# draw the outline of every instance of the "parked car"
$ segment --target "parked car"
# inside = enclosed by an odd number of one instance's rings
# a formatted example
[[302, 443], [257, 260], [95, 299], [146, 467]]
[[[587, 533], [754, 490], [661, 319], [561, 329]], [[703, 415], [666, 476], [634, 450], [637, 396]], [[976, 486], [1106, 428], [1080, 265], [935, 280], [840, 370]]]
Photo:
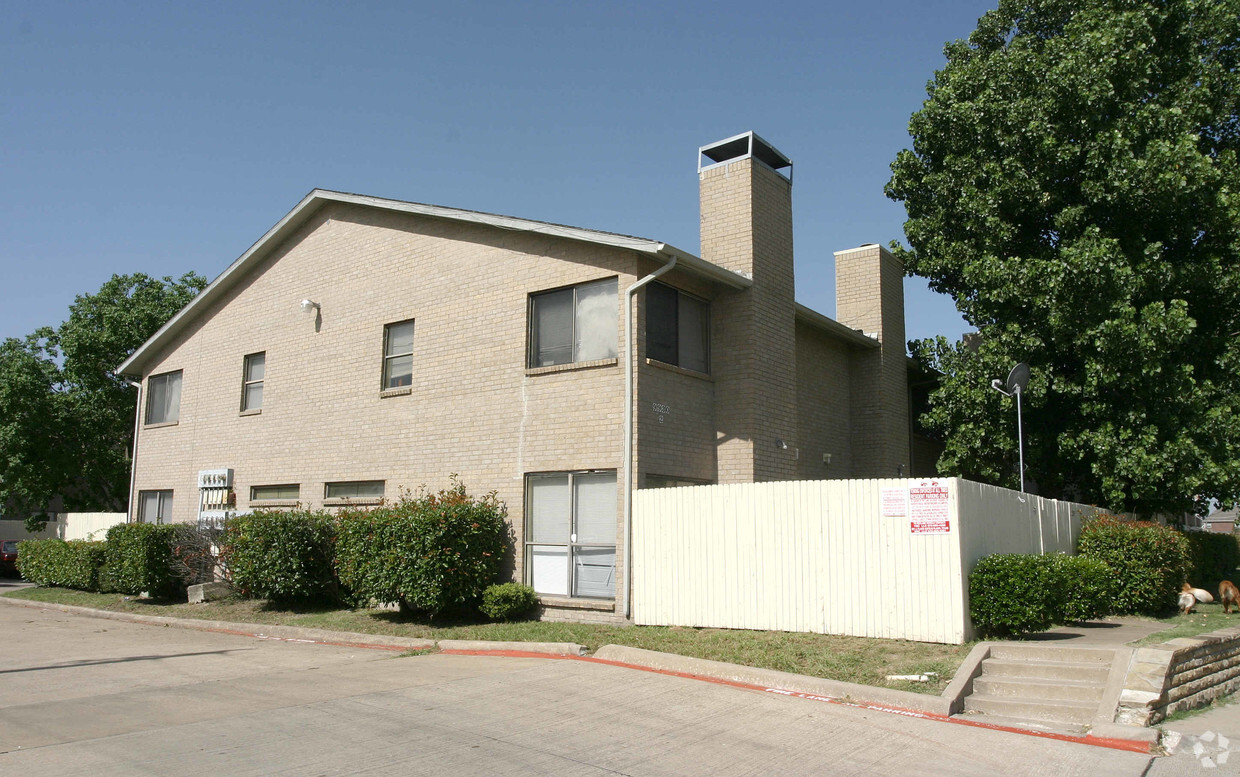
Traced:
[[18, 540], [4, 540], [0, 542], [0, 574], [11, 577], [15, 577], [19, 574], [16, 567], [16, 563], [18, 556]]

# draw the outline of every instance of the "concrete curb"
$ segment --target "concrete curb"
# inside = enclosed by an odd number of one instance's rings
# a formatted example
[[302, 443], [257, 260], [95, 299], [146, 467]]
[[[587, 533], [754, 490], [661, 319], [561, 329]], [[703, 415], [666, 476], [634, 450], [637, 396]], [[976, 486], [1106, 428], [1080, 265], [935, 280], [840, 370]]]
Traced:
[[352, 645], [394, 649], [419, 650], [433, 649], [436, 643], [431, 640], [287, 626], [151, 616], [6, 597], [0, 597], [0, 602], [36, 609], [49, 609], [76, 615], [156, 626], [175, 627], [201, 631], [222, 632], [251, 636], [342, 645]]
[[567, 656], [584, 656], [587, 650], [585, 646], [572, 643], [512, 642], [506, 641], [454, 640], [439, 640], [437, 644], [440, 650], [447, 651], [456, 651], [479, 652], [500, 651], [534, 653]]
[[911, 710], [946, 716], [951, 714], [951, 700], [943, 697], [824, 679], [773, 670], [748, 667], [722, 662], [683, 656], [618, 645], [605, 645], [597, 651], [592, 658], [652, 669], [725, 680], [753, 685], [850, 700], [873, 702]]

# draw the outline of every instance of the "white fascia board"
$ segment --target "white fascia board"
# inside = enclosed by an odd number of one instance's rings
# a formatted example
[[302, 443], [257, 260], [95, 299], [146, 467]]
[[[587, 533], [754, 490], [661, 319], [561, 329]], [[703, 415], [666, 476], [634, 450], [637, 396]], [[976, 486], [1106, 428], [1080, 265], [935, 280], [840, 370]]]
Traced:
[[240, 278], [248, 266], [261, 259], [267, 249], [277, 245], [308, 220], [312, 214], [327, 203], [334, 202], [461, 222], [474, 223], [495, 228], [534, 233], [643, 253], [664, 261], [673, 256], [678, 259], [678, 267], [731, 287], [741, 289], [751, 286], [753, 280], [658, 241], [494, 214], [319, 189], [315, 189], [166, 323], [114, 371], [119, 376], [142, 377], [142, 361], [170, 339], [187, 321]]
[[795, 315], [798, 320], [816, 327], [830, 335], [840, 338], [853, 345], [871, 349], [880, 347], [878, 340], [813, 310], [800, 303], [796, 303]]

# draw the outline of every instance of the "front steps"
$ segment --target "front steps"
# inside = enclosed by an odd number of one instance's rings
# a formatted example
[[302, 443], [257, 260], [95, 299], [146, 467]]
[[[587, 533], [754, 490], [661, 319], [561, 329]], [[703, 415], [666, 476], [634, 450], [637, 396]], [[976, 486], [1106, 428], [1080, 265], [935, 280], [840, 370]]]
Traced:
[[983, 661], [981, 674], [973, 680], [973, 692], [964, 699], [964, 716], [1002, 725], [1016, 725], [1068, 733], [1085, 733], [1098, 716], [1115, 652], [1113, 648], [1062, 647], [1043, 645], [998, 643], [991, 647], [989, 656]]

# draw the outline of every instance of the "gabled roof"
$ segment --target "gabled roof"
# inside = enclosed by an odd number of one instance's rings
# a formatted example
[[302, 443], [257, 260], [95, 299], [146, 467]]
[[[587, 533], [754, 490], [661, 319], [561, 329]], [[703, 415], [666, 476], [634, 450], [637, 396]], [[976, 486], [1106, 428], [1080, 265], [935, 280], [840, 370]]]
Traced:
[[500, 215], [319, 189], [315, 189], [216, 278], [188, 304], [165, 324], [116, 369], [115, 374], [140, 377], [146, 360], [174, 338], [194, 317], [246, 275], [247, 271], [310, 219], [320, 209], [331, 203], [342, 203], [388, 211], [558, 237], [564, 239], [635, 251], [665, 263], [675, 257], [679, 269], [735, 289], [747, 288], [753, 284], [751, 279], [664, 243], [647, 239]]

